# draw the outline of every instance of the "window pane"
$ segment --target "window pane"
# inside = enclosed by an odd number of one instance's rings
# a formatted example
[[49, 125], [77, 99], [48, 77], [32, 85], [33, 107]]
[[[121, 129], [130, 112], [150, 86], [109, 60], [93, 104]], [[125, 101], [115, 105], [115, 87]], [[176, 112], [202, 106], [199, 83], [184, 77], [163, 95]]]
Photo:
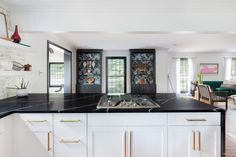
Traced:
[[64, 84], [64, 64], [62, 63], [51, 63], [49, 64], [50, 74], [50, 86], [59, 86]]
[[107, 58], [107, 77], [107, 87], [108, 93], [125, 93], [125, 62], [125, 58]]
[[231, 65], [231, 78], [234, 80], [236, 80], [236, 58], [232, 58]]
[[188, 83], [189, 72], [188, 68], [189, 70], [188, 59], [186, 58], [181, 58], [180, 61], [180, 92], [182, 93], [186, 93], [188, 92], [188, 88], [189, 84]]

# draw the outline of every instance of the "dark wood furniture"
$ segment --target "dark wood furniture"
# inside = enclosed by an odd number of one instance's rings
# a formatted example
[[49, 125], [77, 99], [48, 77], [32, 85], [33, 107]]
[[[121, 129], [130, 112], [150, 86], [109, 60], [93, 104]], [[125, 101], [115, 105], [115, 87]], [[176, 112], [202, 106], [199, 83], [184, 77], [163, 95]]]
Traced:
[[227, 111], [228, 107], [228, 93], [224, 91], [212, 91], [209, 85], [204, 85], [200, 84], [199, 86], [198, 84], [198, 91], [199, 93], [198, 98], [199, 102], [201, 99], [209, 101], [210, 104], [213, 105], [214, 105], [215, 102], [225, 102], [226, 108]]
[[77, 82], [76, 89], [77, 93], [102, 93], [102, 85], [101, 87], [102, 81], [102, 51], [104, 50], [98, 49], [78, 49], [77, 52], [77, 62], [76, 60], [77, 66]]
[[130, 62], [131, 86], [131, 93], [138, 94], [149, 94], [156, 93], [156, 86], [155, 67], [155, 49], [131, 49], [130, 52]]

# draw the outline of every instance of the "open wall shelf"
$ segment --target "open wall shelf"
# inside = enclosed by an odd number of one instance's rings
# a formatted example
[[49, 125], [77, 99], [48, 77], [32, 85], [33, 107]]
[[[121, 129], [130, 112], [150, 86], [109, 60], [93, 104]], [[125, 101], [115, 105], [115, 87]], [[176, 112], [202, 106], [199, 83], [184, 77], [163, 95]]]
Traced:
[[7, 49], [16, 50], [24, 52], [33, 52], [31, 47], [29, 46], [16, 43], [15, 43], [11, 41], [5, 40], [0, 38], [0, 46], [5, 48]]

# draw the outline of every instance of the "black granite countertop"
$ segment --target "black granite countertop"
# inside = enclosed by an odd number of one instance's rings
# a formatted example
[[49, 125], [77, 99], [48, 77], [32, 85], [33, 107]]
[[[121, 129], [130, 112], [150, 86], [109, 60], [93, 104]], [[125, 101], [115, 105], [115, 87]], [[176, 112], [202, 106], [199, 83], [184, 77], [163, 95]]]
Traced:
[[198, 101], [190, 98], [182, 97], [175, 95], [177, 94], [163, 93], [152, 95], [148, 96], [156, 102], [161, 106], [160, 108], [150, 109], [97, 109], [96, 107], [102, 95], [103, 94], [91, 95], [65, 94], [31, 94], [27, 97], [23, 98], [18, 98], [14, 97], [1, 100], [0, 103], [0, 118], [8, 115], [14, 113], [95, 113], [118, 112], [224, 112], [224, 110], [204, 103]]

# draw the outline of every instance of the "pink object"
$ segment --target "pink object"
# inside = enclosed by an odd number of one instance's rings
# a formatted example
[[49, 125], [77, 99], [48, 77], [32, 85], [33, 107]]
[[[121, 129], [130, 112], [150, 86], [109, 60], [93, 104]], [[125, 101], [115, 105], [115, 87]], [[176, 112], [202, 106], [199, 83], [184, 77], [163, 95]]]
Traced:
[[218, 72], [218, 64], [210, 65], [211, 64], [207, 65], [200, 65], [200, 72], [203, 74], [217, 74]]

